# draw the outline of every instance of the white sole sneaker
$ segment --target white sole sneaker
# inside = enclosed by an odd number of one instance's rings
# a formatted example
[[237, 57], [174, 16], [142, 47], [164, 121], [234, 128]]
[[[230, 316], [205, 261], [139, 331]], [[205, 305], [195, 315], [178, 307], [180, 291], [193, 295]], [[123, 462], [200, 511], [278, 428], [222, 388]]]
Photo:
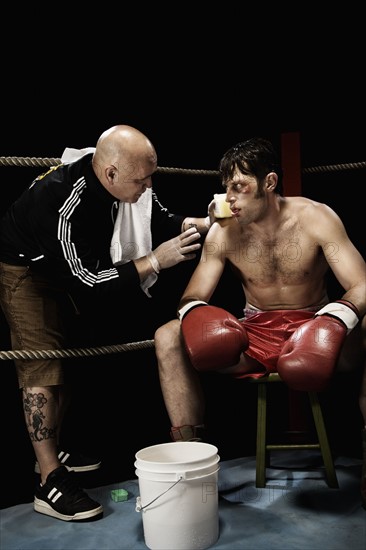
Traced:
[[[62, 465], [66, 467], [68, 471], [81, 472], [86, 472], [95, 470], [100, 468], [101, 462], [91, 458], [66, 452], [61, 450], [58, 454], [58, 457]], [[35, 473], [40, 474], [40, 469], [38, 461], [36, 460], [34, 469]]]

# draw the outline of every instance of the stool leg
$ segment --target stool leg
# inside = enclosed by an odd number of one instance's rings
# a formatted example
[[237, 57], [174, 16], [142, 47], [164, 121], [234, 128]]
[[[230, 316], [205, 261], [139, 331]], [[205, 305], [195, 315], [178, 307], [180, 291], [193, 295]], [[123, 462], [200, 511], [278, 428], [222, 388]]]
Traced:
[[256, 488], [264, 488], [266, 483], [266, 407], [267, 389], [265, 383], [258, 383], [258, 390], [257, 413], [257, 427], [256, 450]]
[[322, 455], [325, 467], [327, 483], [330, 488], [339, 488], [338, 482], [331, 453], [322, 413], [317, 392], [308, 392], [313, 416]]

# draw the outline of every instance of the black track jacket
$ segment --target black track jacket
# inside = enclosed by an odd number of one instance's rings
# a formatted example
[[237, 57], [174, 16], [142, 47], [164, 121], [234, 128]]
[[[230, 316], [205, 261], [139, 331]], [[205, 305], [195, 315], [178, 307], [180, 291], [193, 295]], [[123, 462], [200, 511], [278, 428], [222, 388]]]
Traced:
[[[81, 293], [87, 299], [103, 299], [104, 296], [125, 293], [140, 286], [138, 273], [132, 261], [122, 265], [114, 266], [110, 256], [110, 247], [114, 224], [118, 209], [118, 201], [106, 191], [95, 175], [91, 165], [92, 153], [72, 163], [53, 167], [46, 173], [36, 178], [32, 183], [10, 207], [0, 222], [0, 261], [12, 265], [23, 265], [52, 278], [59, 283], [74, 296]], [[151, 224], [153, 242], [162, 242], [180, 233], [184, 216], [169, 213], [158, 201], [157, 196], [153, 193]]]

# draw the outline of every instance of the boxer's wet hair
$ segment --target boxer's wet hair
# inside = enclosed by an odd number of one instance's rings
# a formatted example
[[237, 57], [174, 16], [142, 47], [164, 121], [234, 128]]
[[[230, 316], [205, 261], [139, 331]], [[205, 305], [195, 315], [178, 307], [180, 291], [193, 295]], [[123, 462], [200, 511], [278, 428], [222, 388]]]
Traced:
[[231, 147], [223, 156], [219, 165], [219, 171], [223, 182], [233, 179], [236, 168], [243, 174], [250, 175], [254, 175], [261, 182], [269, 172], [275, 172], [278, 177], [278, 181], [275, 192], [282, 195], [283, 191], [282, 183], [283, 175], [282, 169], [279, 163], [277, 154], [271, 142], [263, 138], [252, 138]]

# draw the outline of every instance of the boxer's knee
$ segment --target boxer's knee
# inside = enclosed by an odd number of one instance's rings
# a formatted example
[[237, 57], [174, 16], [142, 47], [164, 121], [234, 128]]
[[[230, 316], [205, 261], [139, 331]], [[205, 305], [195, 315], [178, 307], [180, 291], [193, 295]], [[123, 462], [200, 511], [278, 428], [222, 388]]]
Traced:
[[180, 322], [177, 320], [173, 320], [161, 326], [155, 331], [154, 338], [154, 342], [156, 354], [159, 359], [163, 357], [168, 353], [171, 353], [172, 350], [181, 347], [181, 339]]

